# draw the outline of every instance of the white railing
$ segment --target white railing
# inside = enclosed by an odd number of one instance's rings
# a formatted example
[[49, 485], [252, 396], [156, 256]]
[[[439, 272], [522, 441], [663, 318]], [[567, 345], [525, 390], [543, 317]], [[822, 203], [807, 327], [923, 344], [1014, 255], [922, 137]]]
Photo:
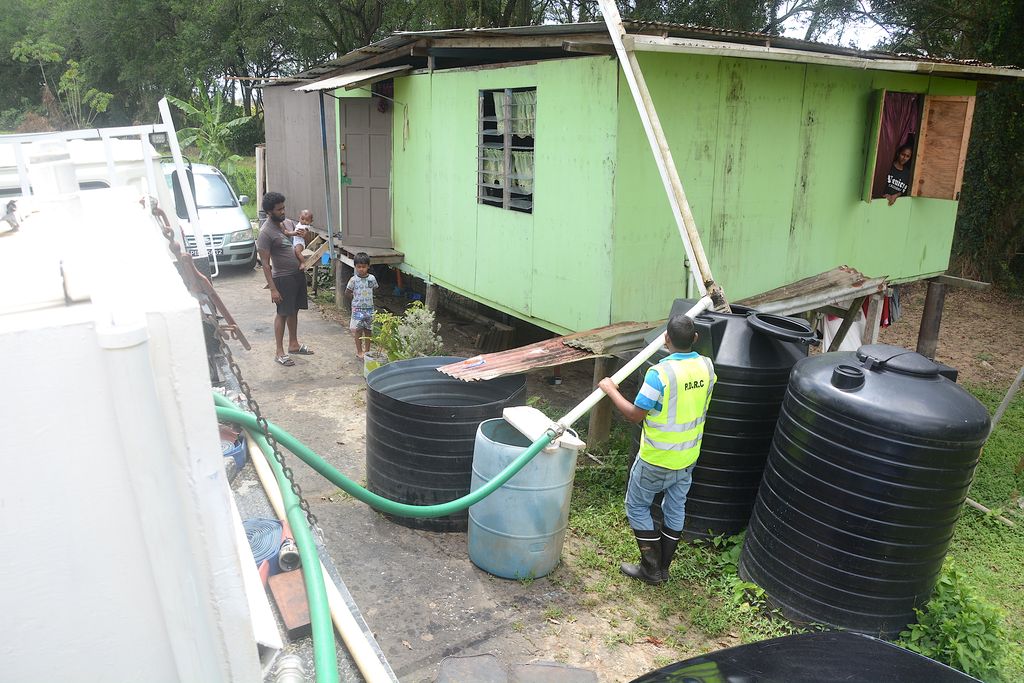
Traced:
[[157, 170], [154, 163], [154, 150], [149, 141], [149, 135], [155, 133], [165, 133], [176, 172], [179, 179], [190, 224], [196, 238], [193, 245], [196, 256], [209, 258], [213, 277], [220, 273], [215, 251], [207, 246], [212, 242], [202, 231], [189, 177], [186, 170], [166, 99], [161, 99], [158, 105], [161, 116], [161, 123], [135, 126], [85, 129], [80, 130], [4, 135], [0, 136], [0, 146], [7, 146], [12, 149], [22, 195], [27, 197], [33, 195], [24, 145], [36, 143], [54, 142], [67, 143], [74, 140], [97, 140], [103, 142], [108, 175], [107, 182], [111, 187], [123, 185], [121, 178], [117, 173], [111, 140], [138, 139], [141, 146], [141, 155], [145, 168], [150, 191], [143, 197], [148, 211], [150, 207], [150, 195], [157, 190]]

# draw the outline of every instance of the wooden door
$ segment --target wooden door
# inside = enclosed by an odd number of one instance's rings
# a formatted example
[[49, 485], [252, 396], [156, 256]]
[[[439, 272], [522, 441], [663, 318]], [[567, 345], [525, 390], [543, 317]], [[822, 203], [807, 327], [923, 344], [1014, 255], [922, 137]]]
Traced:
[[342, 203], [342, 242], [347, 247], [369, 247], [392, 248], [390, 183], [392, 146], [392, 102], [375, 97], [369, 98], [353, 98], [341, 100], [341, 158], [343, 178]]

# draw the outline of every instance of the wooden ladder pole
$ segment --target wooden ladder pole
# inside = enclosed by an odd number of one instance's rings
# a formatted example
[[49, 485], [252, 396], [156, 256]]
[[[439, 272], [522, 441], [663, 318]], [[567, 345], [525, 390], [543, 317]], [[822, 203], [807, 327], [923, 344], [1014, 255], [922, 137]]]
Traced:
[[635, 102], [664, 185], [673, 214], [691, 266], [696, 267], [698, 276], [694, 278], [701, 296], [710, 296], [716, 310], [729, 311], [729, 305], [721, 286], [715, 282], [688, 202], [667, 141], [645, 80], [632, 47], [632, 37], [627, 34], [614, 0], [599, 0], [600, 7], [617, 55]]

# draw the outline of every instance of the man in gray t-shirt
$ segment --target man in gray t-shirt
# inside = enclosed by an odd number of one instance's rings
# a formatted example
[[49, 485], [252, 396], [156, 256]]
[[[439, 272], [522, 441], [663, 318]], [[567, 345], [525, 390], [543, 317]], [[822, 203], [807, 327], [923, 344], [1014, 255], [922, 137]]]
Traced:
[[[297, 339], [297, 310], [308, 308], [305, 275], [302, 271], [292, 244], [292, 237], [285, 232], [294, 233], [294, 223], [285, 217], [285, 197], [278, 192], [268, 192], [263, 196], [262, 207], [268, 217], [261, 227], [256, 243], [264, 274], [271, 293], [272, 302], [276, 304], [277, 312], [274, 323], [276, 347], [275, 361], [282, 366], [294, 366], [291, 355], [312, 355], [312, 351], [304, 344], [300, 344]], [[287, 354], [284, 348], [284, 328], [288, 329], [289, 341]]]

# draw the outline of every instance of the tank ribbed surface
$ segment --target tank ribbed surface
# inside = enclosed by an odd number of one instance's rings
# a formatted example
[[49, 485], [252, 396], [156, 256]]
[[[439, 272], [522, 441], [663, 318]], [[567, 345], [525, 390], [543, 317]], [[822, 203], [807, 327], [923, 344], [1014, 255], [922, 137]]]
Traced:
[[760, 585], [787, 617], [884, 637], [895, 637], [914, 617], [913, 610], [928, 601], [941, 567], [988, 431], [989, 417], [984, 407], [960, 386], [937, 374], [940, 368], [925, 358], [896, 346], [864, 346], [856, 353], [829, 353], [798, 362], [792, 373], [741, 556], [740, 575]]
[[[438, 372], [435, 368], [464, 359], [452, 357], [427, 357], [393, 362], [371, 372], [367, 379], [366, 456], [367, 486], [373, 492], [401, 503], [425, 505], [447, 502], [469, 493], [476, 431], [482, 421], [501, 416], [504, 407], [523, 403], [527, 380], [521, 375], [476, 382], [463, 382]], [[394, 521], [405, 526], [436, 531], [465, 531], [469, 515], [464, 511], [444, 517], [421, 519], [388, 516]]]
[[[693, 473], [693, 481], [687, 500], [684, 534], [688, 540], [738, 533], [747, 527], [759, 486], [792, 366], [807, 356], [807, 346], [802, 343], [783, 341], [760, 332], [748, 324], [747, 317], [754, 309], [736, 305], [730, 314], [709, 311], [696, 317], [695, 324], [699, 336], [695, 350], [713, 360], [718, 380], [714, 388], [705, 426], [699, 459]], [[683, 314], [693, 303], [687, 300], [676, 300], [670, 315]]]

